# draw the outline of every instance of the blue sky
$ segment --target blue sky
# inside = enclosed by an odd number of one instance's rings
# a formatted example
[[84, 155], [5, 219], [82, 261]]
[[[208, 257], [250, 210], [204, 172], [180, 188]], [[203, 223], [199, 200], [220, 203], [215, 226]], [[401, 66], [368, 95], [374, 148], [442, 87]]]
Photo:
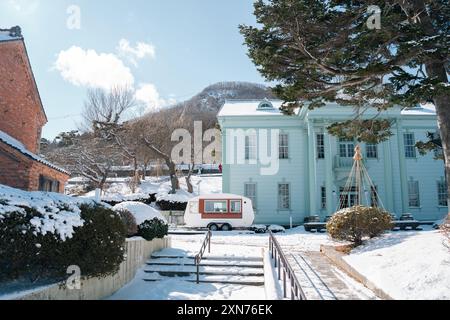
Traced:
[[[49, 121], [43, 132], [43, 137], [52, 138], [59, 132], [76, 129], [86, 92], [89, 87], [106, 87], [114, 83], [121, 84], [127, 83], [135, 88], [139, 98], [150, 109], [163, 107], [173, 102], [186, 100], [210, 84], [221, 81], [248, 81], [260, 83], [264, 81], [246, 54], [246, 47], [242, 45], [243, 39], [238, 30], [239, 23], [255, 24], [252, 0], [100, 0], [0, 0], [0, 29], [17, 25], [21, 26], [39, 89]], [[67, 12], [74, 7], [80, 10], [80, 29], [68, 29], [67, 22], [72, 22], [71, 26], [76, 26], [76, 11]]]

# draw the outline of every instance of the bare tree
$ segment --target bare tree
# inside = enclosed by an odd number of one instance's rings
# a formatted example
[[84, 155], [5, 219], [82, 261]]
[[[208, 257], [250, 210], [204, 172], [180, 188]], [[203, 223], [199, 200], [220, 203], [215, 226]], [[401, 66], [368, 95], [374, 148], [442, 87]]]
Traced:
[[46, 158], [55, 163], [56, 163], [70, 171], [74, 174], [79, 175], [85, 178], [95, 187], [103, 191], [108, 178], [111, 174], [112, 168], [118, 160], [120, 156], [120, 151], [115, 145], [96, 137], [91, 133], [81, 135], [75, 135], [70, 138], [70, 142], [63, 148], [56, 149], [46, 154]]
[[146, 129], [142, 135], [142, 140], [146, 147], [157, 157], [163, 159], [168, 168], [171, 181], [171, 185], [172, 189], [170, 193], [175, 194], [180, 188], [179, 180], [176, 171], [177, 167], [172, 158], [171, 153], [173, 145], [171, 138], [173, 131], [179, 127], [180, 123], [180, 114], [173, 109], [170, 109], [150, 114], [144, 117], [140, 120]]
[[85, 127], [89, 128], [96, 136], [106, 140], [114, 142], [121, 149], [123, 157], [127, 158], [133, 165], [133, 180], [131, 184], [134, 193], [136, 186], [140, 184], [138, 153], [141, 147], [140, 137], [142, 134], [138, 131], [144, 129], [134, 121], [123, 122], [127, 115], [133, 108], [137, 106], [133, 90], [126, 87], [116, 87], [109, 91], [98, 89], [89, 91], [83, 114], [85, 123]]

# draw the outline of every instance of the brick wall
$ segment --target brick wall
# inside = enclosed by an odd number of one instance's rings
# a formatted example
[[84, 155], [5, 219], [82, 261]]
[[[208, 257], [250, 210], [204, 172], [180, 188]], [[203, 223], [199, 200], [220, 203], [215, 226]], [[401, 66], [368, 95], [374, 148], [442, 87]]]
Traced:
[[14, 188], [30, 191], [38, 191], [39, 187], [39, 178], [41, 174], [50, 179], [59, 181], [60, 184], [58, 192], [63, 193], [65, 184], [70, 176], [57, 170], [51, 168], [24, 155], [18, 151], [0, 142], [0, 184], [8, 185]]
[[18, 41], [0, 42], [0, 130], [5, 132], [20, 141], [26, 146], [28, 150], [34, 153], [38, 153], [41, 129], [47, 121], [39, 99], [39, 94], [35, 85], [33, 76], [26, 52], [24, 41]]

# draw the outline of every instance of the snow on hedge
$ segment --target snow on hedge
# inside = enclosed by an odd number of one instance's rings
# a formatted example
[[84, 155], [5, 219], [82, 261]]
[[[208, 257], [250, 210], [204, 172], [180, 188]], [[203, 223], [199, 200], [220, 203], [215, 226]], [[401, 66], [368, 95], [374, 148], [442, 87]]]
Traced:
[[58, 235], [60, 239], [64, 241], [73, 236], [74, 228], [83, 226], [84, 222], [80, 215], [81, 212], [79, 206], [82, 204], [89, 204], [94, 202], [91, 200], [71, 197], [56, 193], [34, 192], [28, 192], [0, 185], [0, 219], [6, 218], [9, 214], [14, 212], [23, 214], [27, 213], [24, 208], [32, 208], [42, 215], [41, 216], [32, 218], [30, 221], [31, 225], [35, 227], [35, 234], [39, 233], [43, 235], [49, 233]]
[[126, 210], [130, 212], [135, 218], [137, 225], [139, 225], [148, 220], [152, 220], [156, 218], [162, 221], [167, 224], [167, 221], [159, 211], [152, 207], [139, 202], [124, 202], [113, 207], [113, 210], [116, 211]]
[[448, 248], [444, 246], [444, 236], [438, 231], [423, 231], [416, 232], [389, 233], [380, 238], [370, 240], [367, 244], [352, 251], [350, 255], [344, 258], [348, 263], [394, 299], [423, 300], [450, 300], [450, 253]]

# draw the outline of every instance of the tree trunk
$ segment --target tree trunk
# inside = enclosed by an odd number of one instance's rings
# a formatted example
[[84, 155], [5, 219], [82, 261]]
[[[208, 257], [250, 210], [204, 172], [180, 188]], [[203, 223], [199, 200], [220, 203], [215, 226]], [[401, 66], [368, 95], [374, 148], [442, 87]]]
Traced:
[[192, 184], [191, 179], [193, 173], [194, 165], [191, 165], [189, 169], [189, 173], [188, 174], [185, 178], [187, 186], [188, 192], [192, 194], [194, 193], [194, 188]]
[[146, 180], [147, 174], [148, 163], [144, 163], [143, 167], [142, 176], [142, 180], [144, 181]]
[[[445, 167], [445, 171], [447, 186], [447, 191], [448, 205], [450, 205], [450, 96], [443, 94], [445, 95], [441, 95], [433, 97], [434, 102], [436, 109], [442, 144], [444, 156]], [[426, 70], [429, 77], [436, 78], [443, 83], [447, 83], [447, 77], [444, 65], [444, 63], [440, 61], [433, 61], [426, 64]], [[450, 209], [449, 214], [450, 216]]]
[[176, 191], [180, 189], [179, 180], [176, 173], [176, 167], [175, 163], [170, 160], [169, 158], [165, 158], [165, 161], [166, 163], [169, 168], [169, 172], [171, 183], [172, 190], [171, 191], [172, 194], [176, 194]]

